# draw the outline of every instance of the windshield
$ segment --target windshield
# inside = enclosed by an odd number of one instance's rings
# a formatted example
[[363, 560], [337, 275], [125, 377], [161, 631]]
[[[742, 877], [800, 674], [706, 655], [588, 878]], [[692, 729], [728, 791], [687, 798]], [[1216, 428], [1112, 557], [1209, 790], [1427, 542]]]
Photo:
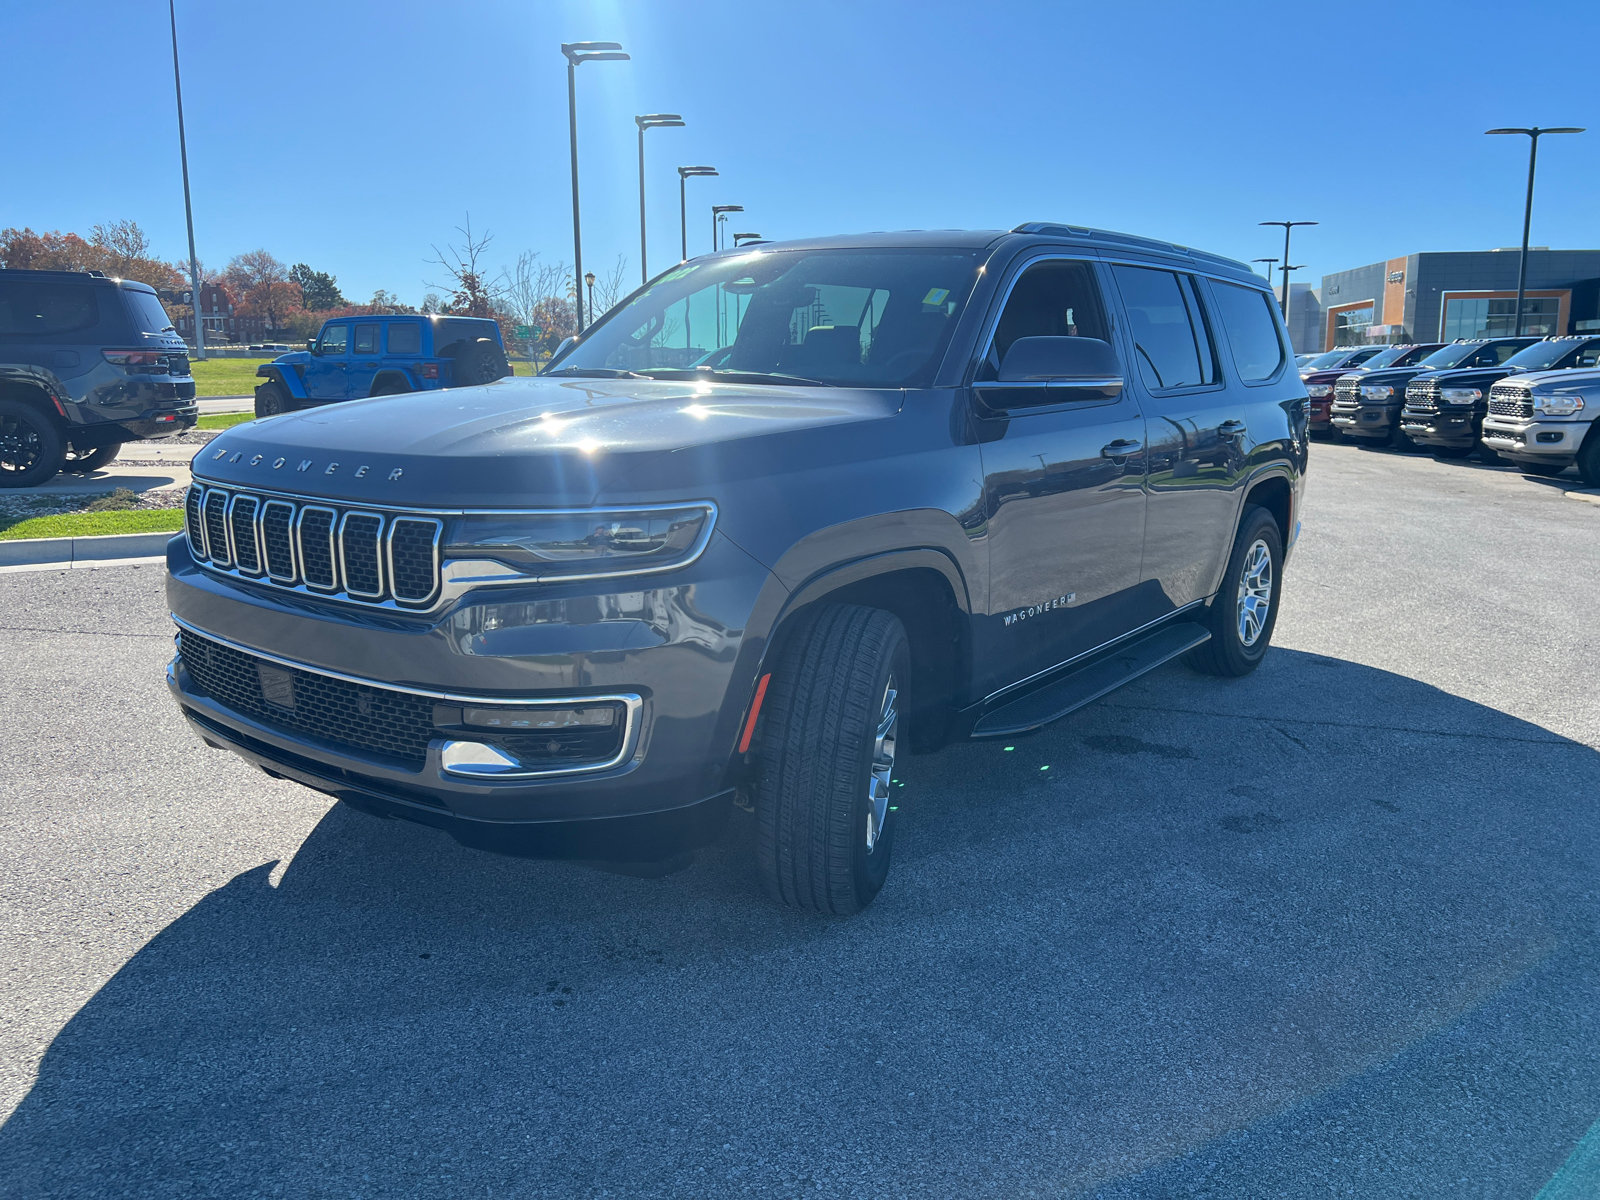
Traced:
[[1327, 352], [1312, 359], [1300, 369], [1307, 371], [1330, 368], [1342, 362], [1351, 353], [1347, 348]]
[[974, 283], [981, 253], [974, 251], [873, 248], [869, 250], [767, 251], [687, 263], [659, 278], [627, 304], [611, 312], [551, 368], [551, 375], [643, 373], [658, 377], [738, 377], [739, 382], [806, 383], [866, 387], [924, 386], [931, 378]]
[[1543, 369], [1551, 367], [1564, 357], [1572, 353], [1580, 343], [1564, 342], [1539, 342], [1525, 348], [1508, 358], [1502, 365], [1509, 369], [1534, 370]]
[[1417, 365], [1429, 369], [1441, 369], [1455, 366], [1481, 349], [1481, 344], [1469, 343], [1458, 343], [1445, 346], [1431, 354]]
[[141, 333], [157, 334], [173, 330], [173, 326], [157, 296], [150, 292], [132, 288], [123, 288], [123, 292], [136, 328]]
[[1406, 353], [1408, 348], [1404, 346], [1392, 346], [1381, 351], [1361, 365], [1367, 369], [1375, 369], [1388, 366], [1392, 364]]

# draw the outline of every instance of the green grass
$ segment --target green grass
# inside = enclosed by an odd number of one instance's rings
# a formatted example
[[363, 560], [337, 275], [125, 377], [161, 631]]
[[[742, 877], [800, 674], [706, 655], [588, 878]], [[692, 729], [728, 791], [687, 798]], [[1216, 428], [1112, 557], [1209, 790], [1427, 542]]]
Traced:
[[15, 517], [0, 517], [0, 540], [157, 532], [179, 532], [183, 528], [184, 514], [182, 509], [145, 509], [139, 510], [64, 514], [31, 518]]
[[199, 430], [223, 430], [255, 419], [254, 414], [250, 412], [243, 413], [215, 414], [206, 414], [199, 417], [195, 428]]
[[531, 362], [520, 361], [509, 364], [513, 367], [514, 376], [523, 377], [529, 377], [537, 374], [537, 364]]
[[256, 376], [257, 367], [272, 359], [213, 358], [205, 361], [191, 360], [191, 369], [195, 380], [197, 398], [251, 395], [259, 381]]

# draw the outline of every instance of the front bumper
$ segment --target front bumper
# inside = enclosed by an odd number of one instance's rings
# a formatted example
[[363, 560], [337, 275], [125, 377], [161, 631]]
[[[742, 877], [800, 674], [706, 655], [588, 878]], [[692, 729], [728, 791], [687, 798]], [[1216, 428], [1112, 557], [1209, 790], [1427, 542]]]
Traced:
[[1408, 437], [1420, 444], [1440, 446], [1450, 448], [1470, 448], [1477, 444], [1478, 436], [1477, 419], [1471, 410], [1440, 409], [1436, 411], [1418, 411], [1408, 407], [1401, 412], [1400, 427]]
[[1569, 464], [1574, 460], [1590, 427], [1587, 422], [1549, 420], [1543, 421], [1491, 416], [1484, 419], [1481, 435], [1484, 445], [1515, 460], [1523, 459], [1552, 464]]
[[368, 612], [338, 601], [313, 601], [220, 577], [195, 563], [182, 536], [169, 543], [168, 601], [178, 622], [200, 637], [263, 661], [366, 687], [375, 691], [404, 692], [465, 704], [559, 703], [576, 706], [625, 696], [636, 699], [620, 760], [498, 777], [465, 776], [446, 759], [450, 742], [473, 735], [441, 728], [426, 739], [426, 755], [408, 763], [344, 741], [315, 737], [304, 722], [276, 721], [265, 704], [230, 706], [209, 694], [179, 658], [168, 667], [168, 687], [196, 734], [273, 772], [373, 811], [442, 828], [462, 843], [517, 854], [621, 860], [661, 859], [714, 836], [728, 805], [739, 760], [733, 755], [762, 645], [742, 639], [757, 597], [771, 576], [738, 548], [715, 535], [687, 583], [652, 576], [650, 591], [596, 593], [599, 588], [641, 585], [645, 577], [469, 594], [439, 615]]
[[1397, 406], [1386, 406], [1378, 404], [1362, 404], [1357, 406], [1337, 405], [1331, 412], [1331, 424], [1347, 436], [1377, 440], [1385, 440], [1391, 437], [1399, 410]]

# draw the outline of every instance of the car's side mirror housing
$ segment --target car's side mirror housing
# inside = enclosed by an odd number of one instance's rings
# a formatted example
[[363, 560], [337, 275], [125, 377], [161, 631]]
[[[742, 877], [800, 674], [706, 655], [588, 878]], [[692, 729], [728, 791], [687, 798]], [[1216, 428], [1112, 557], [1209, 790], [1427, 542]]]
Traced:
[[549, 363], [553, 363], [573, 345], [576, 340], [575, 336], [568, 336], [560, 342], [548, 361], [545, 368], [548, 369]]
[[319, 355], [318, 341], [317, 337], [311, 337], [307, 343], [307, 352], [314, 356]]
[[1124, 385], [1121, 365], [1112, 346], [1102, 339], [1067, 336], [1034, 336], [1017, 339], [1008, 350], [998, 372], [998, 384], [1046, 384], [1035, 403], [1054, 403], [1070, 400], [1113, 399], [1119, 395]]

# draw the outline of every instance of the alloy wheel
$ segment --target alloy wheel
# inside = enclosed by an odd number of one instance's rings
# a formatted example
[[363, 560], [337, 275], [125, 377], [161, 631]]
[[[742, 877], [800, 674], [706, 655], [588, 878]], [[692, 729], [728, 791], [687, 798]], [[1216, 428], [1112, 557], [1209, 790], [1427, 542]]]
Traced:
[[41, 441], [38, 430], [26, 421], [16, 417], [8, 417], [0, 421], [0, 470], [21, 474], [32, 468], [39, 462], [42, 451]]
[[869, 854], [873, 851], [885, 827], [889, 810], [890, 789], [895, 759], [898, 718], [895, 680], [892, 674], [887, 683], [880, 707], [872, 753], [867, 812], [866, 845]]
[[1248, 649], [1258, 641], [1266, 625], [1271, 606], [1273, 585], [1271, 553], [1265, 541], [1257, 538], [1247, 551], [1239, 579], [1237, 619], [1238, 632], [1242, 645]]

